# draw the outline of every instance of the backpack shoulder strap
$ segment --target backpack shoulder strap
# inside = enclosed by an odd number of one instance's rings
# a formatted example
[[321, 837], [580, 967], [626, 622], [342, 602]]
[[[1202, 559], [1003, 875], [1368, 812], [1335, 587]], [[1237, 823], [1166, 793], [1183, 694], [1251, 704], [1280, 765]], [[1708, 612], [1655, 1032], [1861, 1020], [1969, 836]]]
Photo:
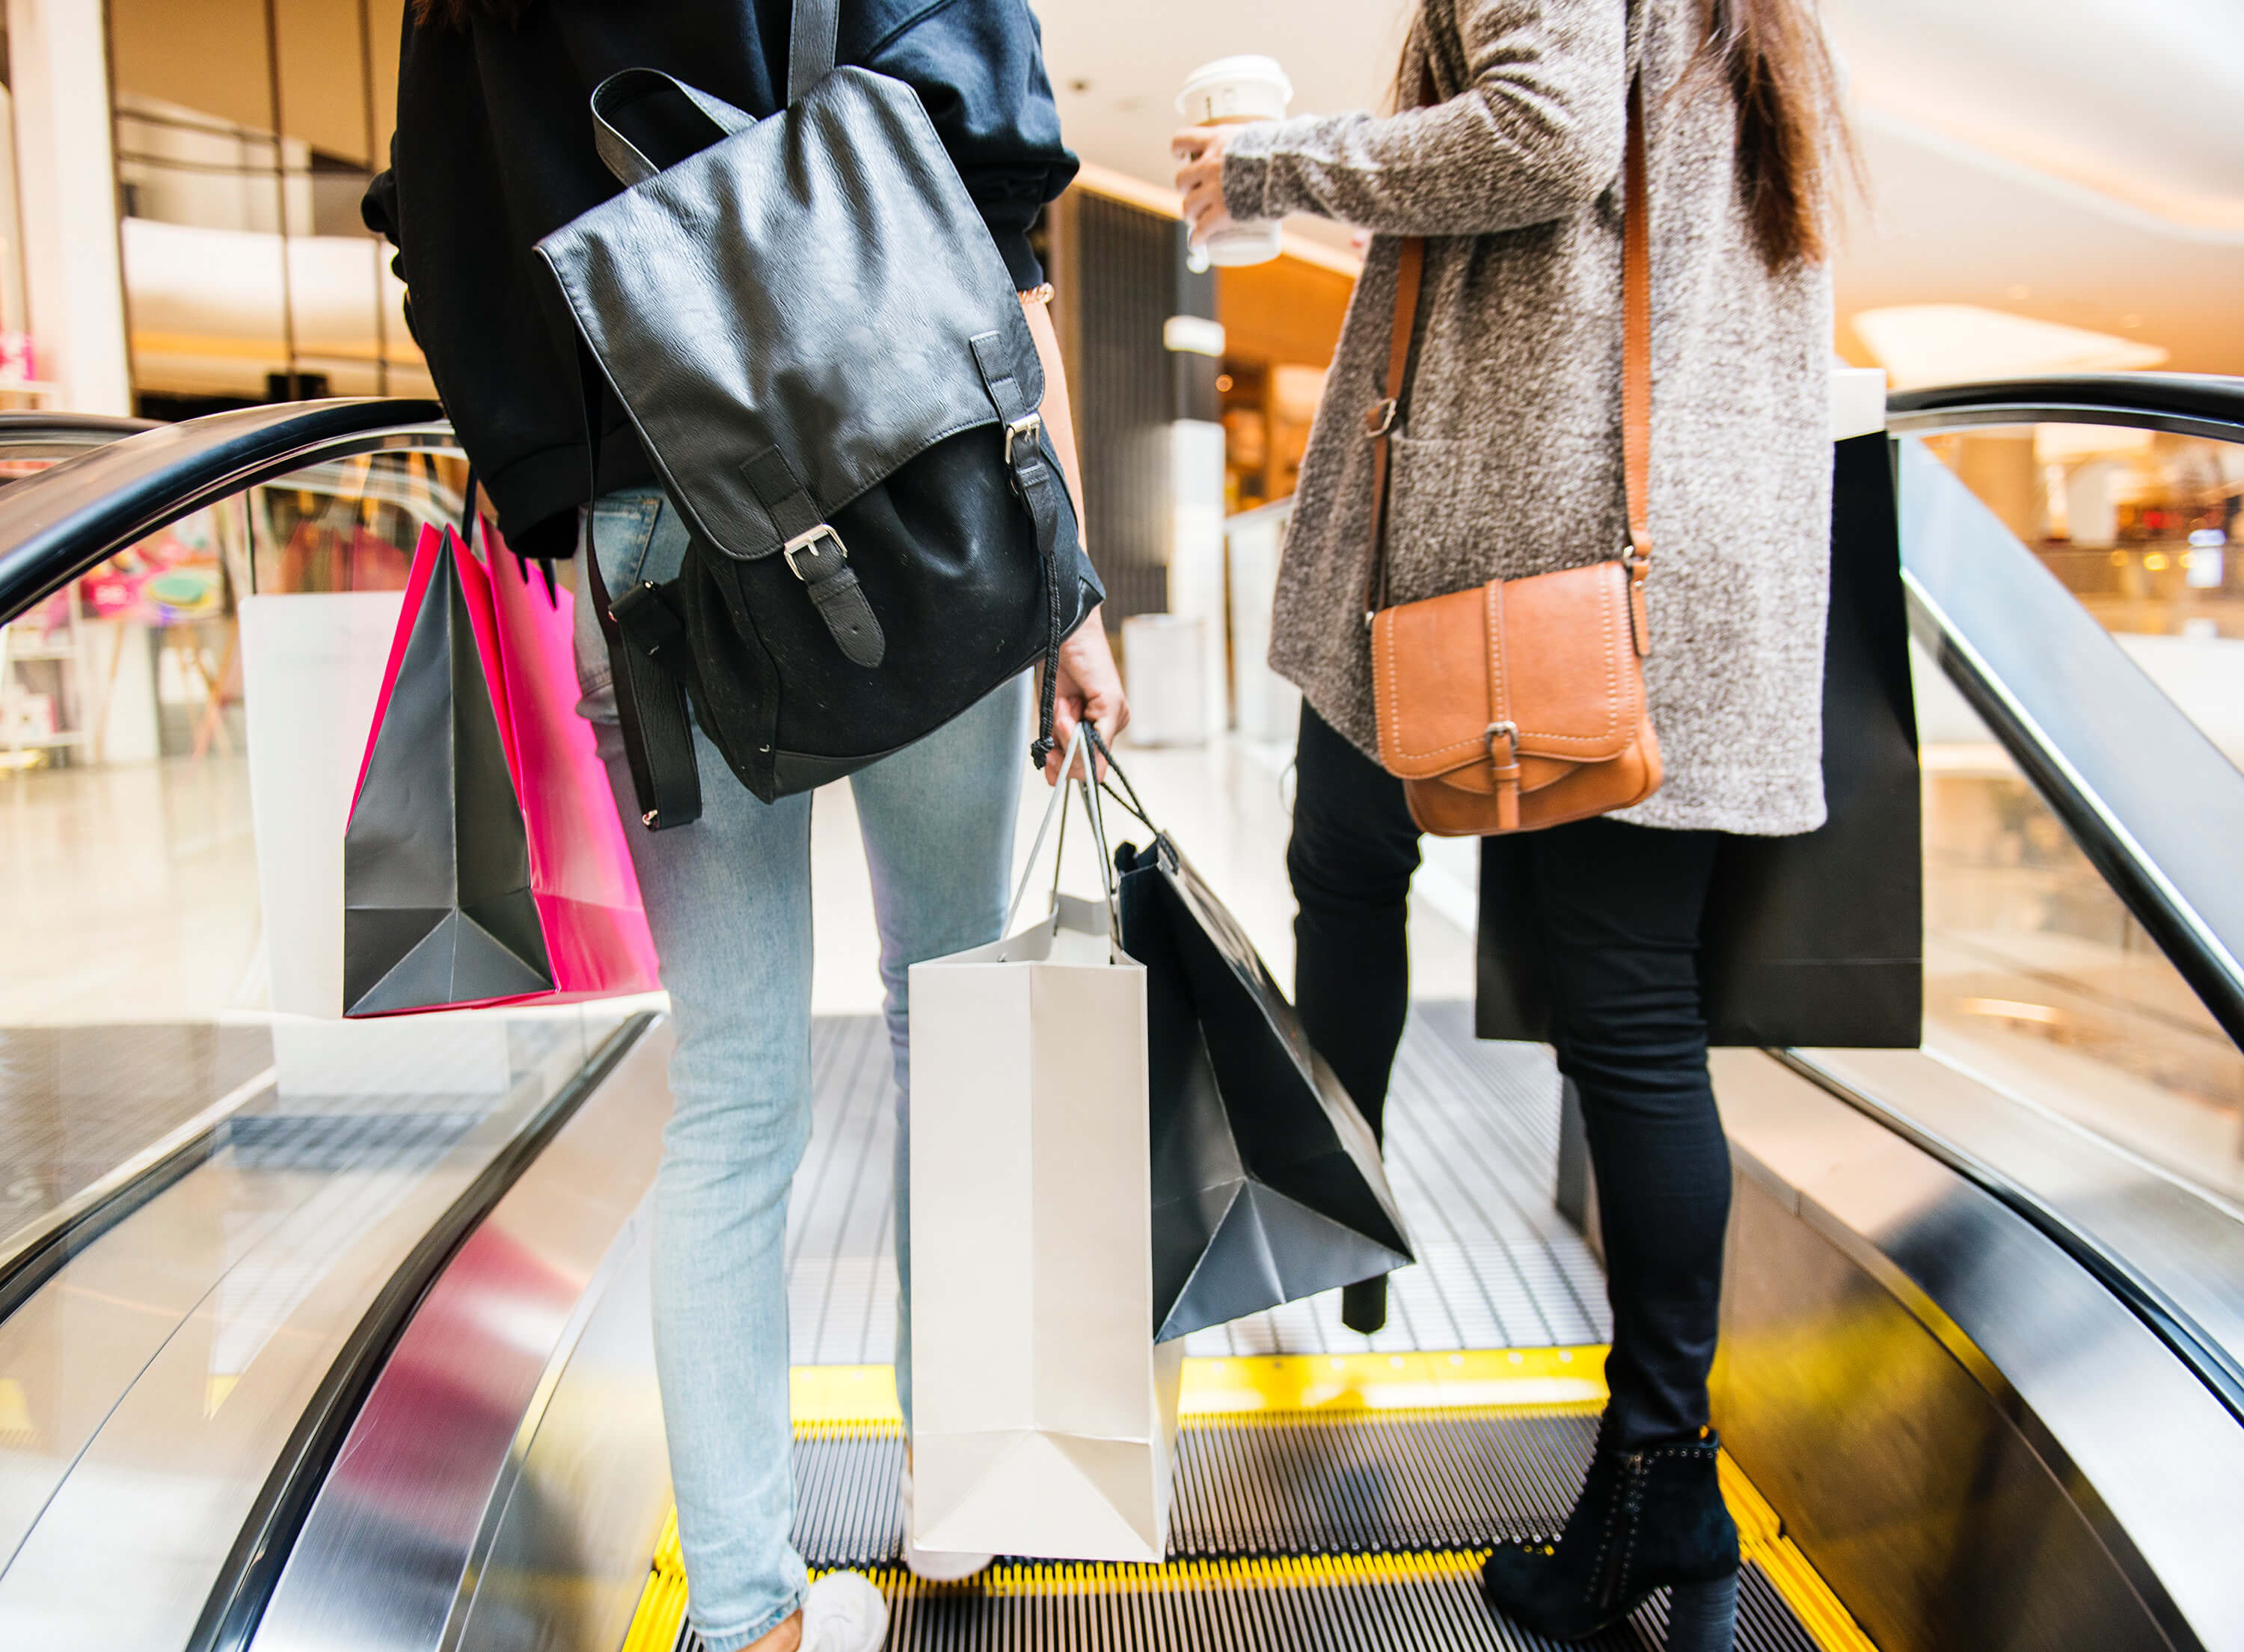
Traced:
[[789, 107], [800, 103], [806, 94], [835, 66], [840, 0], [793, 0], [790, 27], [787, 100]]

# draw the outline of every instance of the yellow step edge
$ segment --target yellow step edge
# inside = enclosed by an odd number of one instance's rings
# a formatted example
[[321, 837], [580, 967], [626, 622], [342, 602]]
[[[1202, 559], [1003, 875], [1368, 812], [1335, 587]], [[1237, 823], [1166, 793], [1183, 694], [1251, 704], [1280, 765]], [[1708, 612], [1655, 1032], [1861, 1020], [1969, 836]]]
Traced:
[[1758, 1565], [1823, 1652], [1877, 1652], [1873, 1643], [1801, 1551], [1782, 1531], [1781, 1518], [1725, 1450], [1718, 1460], [1718, 1471], [1725, 1501], [1739, 1527], [1742, 1560]]
[[[1366, 1410], [1579, 1410], [1603, 1404], [1603, 1346], [1380, 1355], [1234, 1357], [1186, 1360], [1180, 1417], [1229, 1422], [1256, 1418], [1290, 1424], [1328, 1415], [1335, 1422]], [[1489, 1550], [1173, 1561], [1156, 1565], [1017, 1561], [996, 1566], [969, 1585], [923, 1583], [899, 1567], [874, 1568], [871, 1579], [893, 1599], [970, 1589], [1005, 1596], [1264, 1588], [1339, 1587], [1352, 1583], [1423, 1581], [1476, 1574]], [[1725, 1451], [1718, 1465], [1724, 1497], [1739, 1527], [1742, 1559], [1759, 1566], [1822, 1652], [1876, 1652], [1876, 1649], [1782, 1529], [1776, 1513]], [[887, 1365], [794, 1367], [790, 1396], [797, 1433], [889, 1433], [902, 1427], [891, 1368]], [[623, 1652], [672, 1652], [687, 1606], [674, 1508], [666, 1519]]]
[[[1291, 1422], [1305, 1413], [1407, 1409], [1595, 1407], [1604, 1402], [1603, 1346], [1591, 1346], [1377, 1354], [1256, 1356], [1186, 1359], [1183, 1365], [1179, 1419], [1220, 1418], [1227, 1420], [1267, 1413], [1285, 1413]], [[792, 1415], [798, 1431], [893, 1431], [902, 1424], [890, 1365], [796, 1365], [790, 1372]]]

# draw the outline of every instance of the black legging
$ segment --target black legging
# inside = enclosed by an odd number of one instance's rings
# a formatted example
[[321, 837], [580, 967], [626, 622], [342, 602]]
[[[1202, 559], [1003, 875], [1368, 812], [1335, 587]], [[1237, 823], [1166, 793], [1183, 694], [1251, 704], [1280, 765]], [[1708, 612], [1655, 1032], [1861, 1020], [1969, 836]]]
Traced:
[[[1531, 833], [1532, 884], [1556, 1022], [1558, 1068], [1578, 1085], [1597, 1180], [1614, 1327], [1605, 1444], [1622, 1450], [1694, 1433], [1707, 1421], [1707, 1379], [1715, 1345], [1731, 1164], [1708, 1077], [1697, 968], [1700, 920], [1718, 838], [1713, 832], [1657, 830], [1598, 819]], [[1400, 784], [1304, 707], [1298, 751], [1298, 790], [1288, 865], [1298, 905], [1296, 992], [1304, 1028], [1377, 1133], [1409, 999], [1405, 897], [1420, 849]]]

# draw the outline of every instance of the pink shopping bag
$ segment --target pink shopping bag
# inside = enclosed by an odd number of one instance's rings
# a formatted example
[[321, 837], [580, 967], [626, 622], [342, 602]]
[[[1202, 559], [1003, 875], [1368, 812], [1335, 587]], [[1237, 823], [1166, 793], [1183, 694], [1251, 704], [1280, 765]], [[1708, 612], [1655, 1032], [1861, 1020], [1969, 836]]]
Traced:
[[564, 1001], [654, 988], [658, 967], [623, 833], [590, 726], [576, 714], [572, 595], [531, 583], [484, 523], [497, 577], [447, 529], [424, 527], [416, 550], [347, 828], [345, 848], [345, 1015], [357, 1016], [496, 1004]]

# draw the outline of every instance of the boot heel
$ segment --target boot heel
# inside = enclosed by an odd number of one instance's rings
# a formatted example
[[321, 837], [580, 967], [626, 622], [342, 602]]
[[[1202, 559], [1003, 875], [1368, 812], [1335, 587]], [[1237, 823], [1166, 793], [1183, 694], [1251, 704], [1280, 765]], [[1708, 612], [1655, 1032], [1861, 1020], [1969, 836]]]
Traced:
[[1342, 1318], [1348, 1329], [1369, 1336], [1383, 1329], [1387, 1317], [1387, 1277], [1383, 1275], [1342, 1287]]
[[1735, 1574], [1713, 1582], [1674, 1586], [1671, 1591], [1666, 1652], [1733, 1652], [1738, 1586]]

